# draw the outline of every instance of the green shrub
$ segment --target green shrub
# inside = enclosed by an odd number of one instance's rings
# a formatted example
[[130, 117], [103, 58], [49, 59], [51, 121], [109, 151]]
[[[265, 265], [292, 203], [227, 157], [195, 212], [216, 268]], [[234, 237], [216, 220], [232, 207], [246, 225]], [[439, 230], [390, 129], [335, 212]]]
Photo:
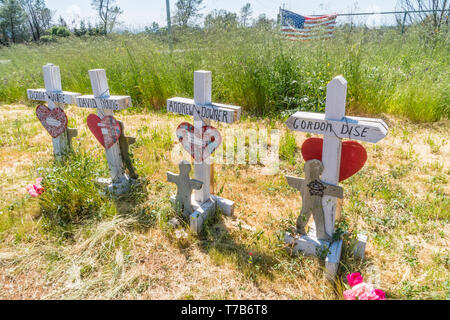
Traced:
[[59, 37], [67, 37], [71, 35], [71, 33], [69, 29], [65, 27], [59, 26], [53, 26], [53, 27], [47, 30], [46, 32], [47, 34]]
[[69, 156], [64, 162], [55, 162], [54, 165], [44, 170], [43, 178], [43, 185], [46, 191], [39, 197], [41, 212], [45, 220], [49, 226], [67, 227], [74, 223], [79, 223], [86, 219], [98, 217], [101, 215], [105, 199], [100, 193], [101, 190], [95, 185], [94, 180], [96, 177], [108, 175], [104, 170], [100, 169], [104, 167], [96, 158], [82, 152], [78, 151]]
[[51, 35], [45, 35], [40, 37], [40, 41], [44, 43], [52, 42], [56, 41], [55, 37], [54, 37]]

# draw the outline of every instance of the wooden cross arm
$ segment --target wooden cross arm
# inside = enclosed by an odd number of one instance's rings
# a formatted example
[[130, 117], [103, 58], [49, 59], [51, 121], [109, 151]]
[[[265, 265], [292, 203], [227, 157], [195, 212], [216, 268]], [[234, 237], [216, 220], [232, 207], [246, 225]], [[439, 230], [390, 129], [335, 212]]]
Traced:
[[[286, 122], [289, 129], [296, 131], [320, 134], [336, 137], [375, 143], [384, 138], [388, 133], [386, 124], [380, 119], [375, 119], [355, 117], [344, 117], [343, 114], [335, 117], [341, 120], [334, 120], [326, 118], [325, 114], [321, 114], [312, 112], [301, 112], [299, 111], [292, 115]], [[345, 93], [344, 98], [343, 105], [345, 105]]]
[[190, 184], [193, 189], [200, 190], [202, 188], [203, 182], [199, 180], [193, 179], [191, 179], [190, 182]]
[[322, 181], [320, 182], [326, 187], [324, 190], [324, 195], [332, 196], [338, 198], [342, 199], [343, 197], [343, 189], [342, 187], [329, 184]]
[[302, 187], [305, 180], [304, 179], [291, 176], [285, 176], [286, 179], [288, 183], [288, 185], [295, 189], [300, 190]]
[[55, 103], [71, 104], [75, 104], [77, 96], [78, 97], [82, 95], [78, 93], [57, 90], [53, 92], [54, 91], [43, 89], [27, 89], [27, 96], [29, 100], [40, 101], [44, 101], [48, 102], [51, 101]]
[[168, 182], [177, 183], [178, 181], [179, 174], [175, 174], [171, 172], [167, 172], [167, 180]]

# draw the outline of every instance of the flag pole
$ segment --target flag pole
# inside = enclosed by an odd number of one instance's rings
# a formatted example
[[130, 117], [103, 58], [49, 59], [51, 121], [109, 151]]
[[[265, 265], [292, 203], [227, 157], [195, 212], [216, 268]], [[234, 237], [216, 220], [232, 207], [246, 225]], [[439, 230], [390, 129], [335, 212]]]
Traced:
[[169, 0], [166, 0], [166, 5], [167, 19], [168, 35], [169, 47], [171, 53], [173, 49], [172, 36], [171, 18], [170, 15], [170, 5]]

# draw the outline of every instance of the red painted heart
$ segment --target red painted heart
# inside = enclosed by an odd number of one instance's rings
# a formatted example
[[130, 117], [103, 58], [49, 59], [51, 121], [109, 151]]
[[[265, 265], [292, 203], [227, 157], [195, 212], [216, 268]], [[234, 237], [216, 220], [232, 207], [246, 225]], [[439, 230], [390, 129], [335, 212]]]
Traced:
[[36, 114], [38, 118], [44, 127], [54, 139], [59, 136], [66, 130], [68, 121], [67, 116], [61, 108], [57, 107], [52, 110], [50, 110], [47, 106], [43, 105], [39, 105], [36, 109]]
[[[344, 141], [342, 145], [339, 182], [345, 180], [353, 175], [362, 169], [367, 159], [367, 153], [364, 147], [359, 143], [355, 141]], [[301, 149], [302, 155], [305, 161], [315, 159], [322, 160], [322, 156], [323, 138], [310, 138], [305, 140], [303, 144]]]
[[[202, 127], [202, 154], [201, 160], [205, 159], [213, 153], [222, 142], [222, 138], [220, 134], [217, 129], [211, 126], [206, 125]], [[194, 127], [191, 123], [183, 122], [177, 127], [176, 132], [178, 139], [183, 146], [186, 151], [195, 159], [194, 136]]]
[[121, 134], [121, 130], [120, 125], [113, 116], [106, 116], [101, 119], [95, 114], [90, 114], [87, 119], [87, 124], [90, 130], [104, 148], [108, 149], [112, 146], [118, 141]]

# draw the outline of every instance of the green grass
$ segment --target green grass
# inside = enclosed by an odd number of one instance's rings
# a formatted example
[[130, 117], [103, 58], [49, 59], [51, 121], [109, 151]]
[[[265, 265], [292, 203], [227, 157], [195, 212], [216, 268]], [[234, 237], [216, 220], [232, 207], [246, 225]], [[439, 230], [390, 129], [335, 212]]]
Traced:
[[193, 96], [193, 71], [200, 69], [212, 70], [213, 74], [213, 100], [241, 105], [246, 114], [257, 116], [277, 116], [289, 114], [296, 110], [322, 111], [325, 103], [326, 85], [334, 76], [341, 74], [348, 80], [348, 105], [354, 112], [373, 114], [388, 113], [407, 117], [415, 121], [435, 121], [449, 116], [450, 97], [448, 88], [449, 82], [448, 70], [450, 66], [448, 34], [445, 30], [431, 38], [421, 29], [412, 27], [402, 36], [397, 29], [372, 30], [360, 28], [354, 30], [338, 29], [333, 39], [325, 41], [297, 42], [282, 39], [274, 32], [239, 29], [218, 33], [206, 31], [175, 33], [176, 43], [174, 52], [170, 54], [165, 43], [159, 37], [144, 34], [62, 39], [55, 43], [11, 46], [0, 50], [0, 59], [11, 60], [11, 64], [1, 64], [0, 101], [10, 103], [26, 100], [26, 89], [43, 87], [42, 66], [49, 62], [61, 66], [63, 89], [87, 94], [91, 92], [88, 70], [94, 68], [106, 68], [111, 92], [115, 94], [129, 94], [137, 108], [164, 109], [166, 99], [174, 95]]
[[296, 142], [295, 135], [292, 131], [286, 131], [284, 135], [282, 137], [280, 143], [280, 147], [279, 151], [281, 159], [286, 160], [289, 164], [294, 165], [295, 165], [296, 161], [296, 152], [297, 146]]
[[107, 175], [107, 171], [104, 167], [97, 154], [93, 157], [78, 149], [77, 152], [70, 154], [68, 158], [61, 162], [50, 163], [49, 167], [39, 170], [44, 177], [43, 184], [45, 191], [39, 198], [41, 214], [43, 215], [45, 223], [52, 227], [57, 226], [65, 229], [69, 227], [74, 223], [79, 223], [86, 219], [101, 218], [102, 214], [106, 215], [108, 210], [104, 207], [105, 199], [100, 193], [99, 189], [95, 184], [94, 180], [99, 177]]

